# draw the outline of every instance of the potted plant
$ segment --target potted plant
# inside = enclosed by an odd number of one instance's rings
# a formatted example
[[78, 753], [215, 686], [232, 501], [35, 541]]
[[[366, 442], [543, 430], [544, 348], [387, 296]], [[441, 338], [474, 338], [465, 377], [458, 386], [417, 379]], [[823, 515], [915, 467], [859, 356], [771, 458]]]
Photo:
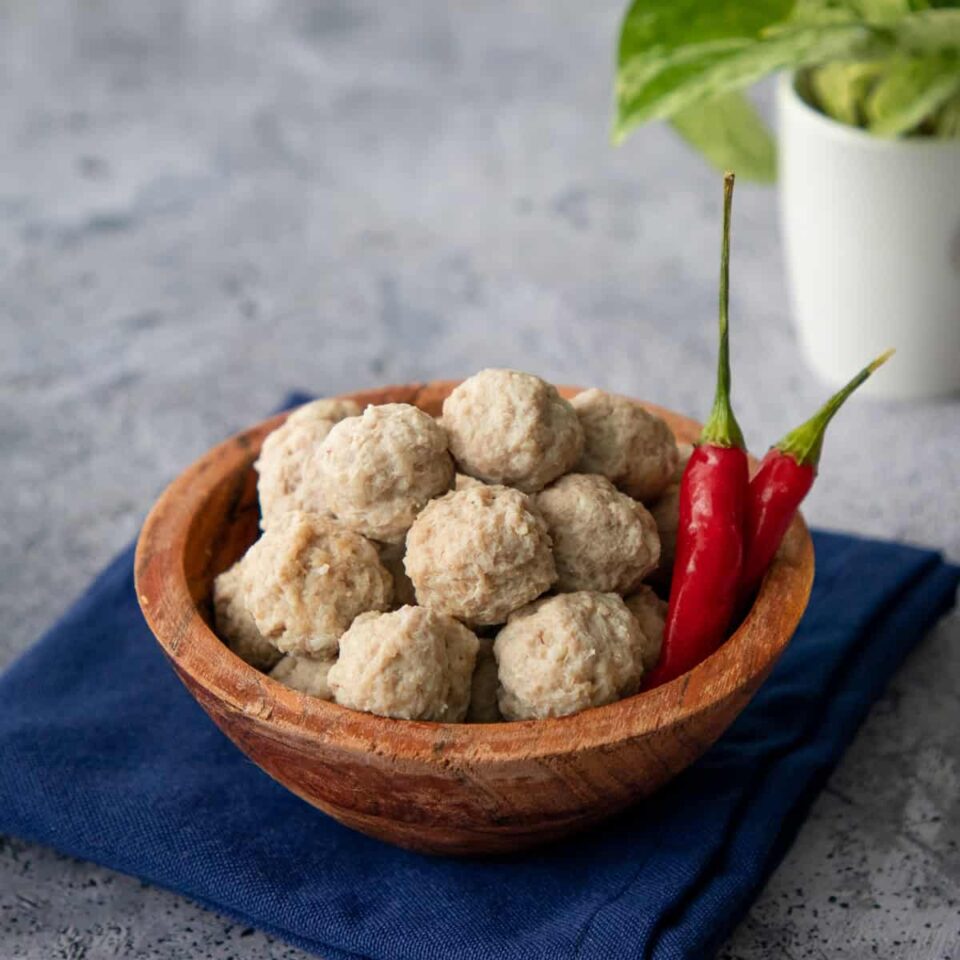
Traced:
[[[897, 363], [873, 391], [904, 397], [928, 396], [960, 390], [960, 0], [690, 0], [634, 0], [622, 24], [617, 72], [615, 141], [646, 120], [666, 119], [715, 165], [758, 180], [773, 180], [778, 165], [781, 218], [794, 310], [802, 343], [813, 366], [827, 379], [838, 383], [865, 356], [891, 345], [898, 348]], [[778, 87], [779, 157], [763, 121], [742, 90], [765, 75], [783, 71]]]

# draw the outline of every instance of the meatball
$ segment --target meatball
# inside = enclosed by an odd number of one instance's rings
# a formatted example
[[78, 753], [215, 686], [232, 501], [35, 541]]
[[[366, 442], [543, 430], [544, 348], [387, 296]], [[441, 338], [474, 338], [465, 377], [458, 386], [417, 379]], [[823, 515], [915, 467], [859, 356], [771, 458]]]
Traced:
[[331, 429], [323, 444], [319, 459], [320, 486], [328, 507], [341, 523], [370, 538], [391, 543], [400, 543], [417, 514], [430, 499], [451, 489], [455, 467], [448, 451], [446, 433], [429, 415], [409, 404], [386, 404], [368, 407], [362, 416], [341, 421]]
[[328, 674], [335, 660], [323, 660], [287, 655], [280, 660], [270, 673], [270, 677], [288, 687], [323, 700], [331, 700], [332, 696], [328, 680]]
[[487, 369], [469, 378], [454, 389], [443, 404], [443, 424], [449, 436], [450, 448], [462, 472], [490, 483], [511, 485], [527, 492], [535, 492], [571, 469], [580, 457], [584, 440], [580, 423], [570, 404], [560, 396], [555, 387], [533, 375], [510, 370]]
[[628, 495], [647, 503], [659, 496], [671, 481], [678, 462], [678, 453], [675, 438], [664, 420], [646, 411], [637, 401], [591, 388], [575, 396], [572, 401], [585, 435], [584, 451], [577, 468], [579, 472], [603, 474]]
[[398, 544], [380, 544], [379, 549], [380, 561], [391, 575], [393, 582], [393, 606], [398, 607], [416, 604], [416, 598], [413, 584], [407, 575], [404, 567], [405, 543]]
[[478, 644], [476, 636], [453, 618], [423, 607], [407, 606], [390, 613], [360, 615], [341, 639], [339, 659], [329, 672], [328, 679], [335, 701], [344, 706], [384, 716], [405, 719], [462, 722], [466, 716]]
[[687, 464], [693, 452], [694, 447], [692, 444], [684, 442], [677, 443], [678, 455], [678, 459], [676, 468], [671, 479], [671, 484], [678, 484], [680, 483]]
[[418, 602], [476, 626], [505, 622], [509, 613], [539, 596], [557, 580], [548, 528], [527, 495], [508, 487], [490, 485], [452, 492], [430, 503], [417, 518], [407, 536], [405, 568], [414, 585]]
[[263, 530], [280, 515], [294, 509], [320, 513], [326, 513], [325, 501], [320, 488], [316, 455], [323, 441], [335, 423], [348, 417], [358, 416], [361, 412], [360, 406], [351, 400], [321, 399], [304, 405], [292, 412], [282, 426], [270, 433], [264, 440], [259, 457], [254, 466], [258, 473], [258, 493], [261, 510], [261, 526]]
[[660, 561], [656, 577], [658, 583], [670, 583], [676, 552], [676, 546], [679, 523], [679, 485], [675, 484], [670, 486], [650, 508], [650, 512], [656, 524], [661, 544]]
[[536, 496], [535, 503], [546, 522], [553, 542], [553, 553], [558, 575], [557, 589], [561, 591], [586, 591], [626, 593], [633, 591], [648, 573], [658, 566], [660, 545], [654, 520], [640, 503], [619, 491], [603, 476], [592, 474], [568, 474]]
[[268, 670], [276, 664], [282, 655], [273, 645], [263, 638], [245, 604], [242, 592], [241, 560], [214, 579], [213, 594], [216, 630], [231, 651], [247, 663], [259, 670]]
[[457, 492], [472, 487], [481, 487], [485, 485], [482, 481], [459, 472], [455, 476], [454, 488]]
[[500, 687], [499, 706], [505, 719], [515, 720], [563, 716], [576, 713], [589, 707], [600, 706], [636, 692], [643, 674], [643, 648], [645, 639], [638, 623], [619, 595], [583, 591], [553, 596], [536, 602], [512, 615], [496, 638], [494, 650], [498, 665]]
[[650, 671], [659, 660], [662, 647], [668, 604], [657, 596], [653, 589], [645, 585], [641, 585], [637, 592], [625, 598], [625, 605], [638, 622], [644, 636], [644, 642], [641, 649], [644, 671]]
[[380, 562], [375, 546], [361, 536], [323, 517], [303, 512], [291, 512], [284, 515], [252, 546], [244, 560], [242, 577], [244, 600], [262, 635], [282, 652], [332, 658], [336, 653], [338, 639], [359, 613], [372, 610], [386, 610], [392, 600], [392, 583], [390, 575]]
[[497, 664], [493, 652], [493, 641], [489, 639], [480, 639], [475, 668], [472, 679], [470, 701], [466, 719], [469, 723], [494, 723], [502, 720], [498, 704], [498, 677]]

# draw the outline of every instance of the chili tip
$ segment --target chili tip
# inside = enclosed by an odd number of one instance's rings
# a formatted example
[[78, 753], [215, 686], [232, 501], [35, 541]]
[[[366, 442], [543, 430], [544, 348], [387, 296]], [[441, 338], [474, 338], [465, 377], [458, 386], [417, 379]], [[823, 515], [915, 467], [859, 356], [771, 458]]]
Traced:
[[825, 431], [832, 419], [852, 393], [894, 354], [895, 350], [891, 348], [880, 355], [860, 371], [843, 387], [827, 400], [825, 404], [807, 421], [788, 433], [774, 447], [793, 459], [801, 466], [808, 466], [815, 470], [820, 459]]

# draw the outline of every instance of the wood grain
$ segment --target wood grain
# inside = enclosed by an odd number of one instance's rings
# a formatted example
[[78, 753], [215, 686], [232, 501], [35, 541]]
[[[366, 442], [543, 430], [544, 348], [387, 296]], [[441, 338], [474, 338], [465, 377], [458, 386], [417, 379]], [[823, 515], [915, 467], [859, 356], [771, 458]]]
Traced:
[[[471, 855], [517, 850], [583, 829], [651, 793], [702, 754], [743, 709], [785, 648], [806, 606], [813, 579], [813, 547], [802, 517], [796, 517], [750, 614], [723, 647], [691, 672], [653, 691], [567, 718], [486, 725], [446, 724], [393, 720], [353, 711], [291, 690], [261, 674], [233, 655], [211, 630], [211, 580], [241, 556], [257, 536], [258, 512], [254, 463], [263, 438], [285, 419], [281, 414], [235, 436], [211, 450], [174, 481], [154, 506], [141, 532], [136, 553], [136, 589], [147, 622], [186, 687], [219, 726], [253, 761], [293, 792], [350, 827], [392, 843], [429, 853]], [[389, 387], [349, 395], [360, 403], [411, 402], [436, 415], [455, 381]], [[694, 421], [650, 404], [645, 405], [665, 418], [680, 440], [693, 441], [700, 429]], [[579, 388], [562, 388], [571, 397]]]

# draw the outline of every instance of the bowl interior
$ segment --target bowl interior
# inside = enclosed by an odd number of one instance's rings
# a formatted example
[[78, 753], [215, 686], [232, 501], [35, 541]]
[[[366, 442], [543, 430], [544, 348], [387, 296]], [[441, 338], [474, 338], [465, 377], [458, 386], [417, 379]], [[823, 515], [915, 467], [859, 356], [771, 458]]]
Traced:
[[[346, 749], [394, 751], [399, 755], [485, 756], [490, 762], [521, 752], [526, 756], [547, 756], [649, 734], [738, 697], [745, 702], [788, 642], [807, 602], [813, 573], [812, 545], [801, 516], [796, 517], [752, 611], [724, 646], [687, 675], [649, 692], [566, 718], [481, 725], [392, 720], [354, 711], [294, 691], [257, 672], [229, 651], [212, 630], [211, 586], [214, 577], [234, 563], [257, 537], [259, 517], [254, 463], [264, 437], [285, 419], [282, 414], [241, 433], [210, 451], [176, 480], [162, 496], [145, 524], [137, 549], [137, 589], [147, 620], [175, 667], [196, 696], [259, 717], [269, 726], [327, 739], [334, 736]], [[384, 388], [350, 395], [360, 403], [410, 402], [435, 415], [455, 381]], [[646, 405], [665, 418], [680, 441], [693, 441], [700, 430], [697, 422], [653, 405]], [[568, 398], [580, 388], [562, 388]], [[691, 760], [701, 747], [691, 744]]]

